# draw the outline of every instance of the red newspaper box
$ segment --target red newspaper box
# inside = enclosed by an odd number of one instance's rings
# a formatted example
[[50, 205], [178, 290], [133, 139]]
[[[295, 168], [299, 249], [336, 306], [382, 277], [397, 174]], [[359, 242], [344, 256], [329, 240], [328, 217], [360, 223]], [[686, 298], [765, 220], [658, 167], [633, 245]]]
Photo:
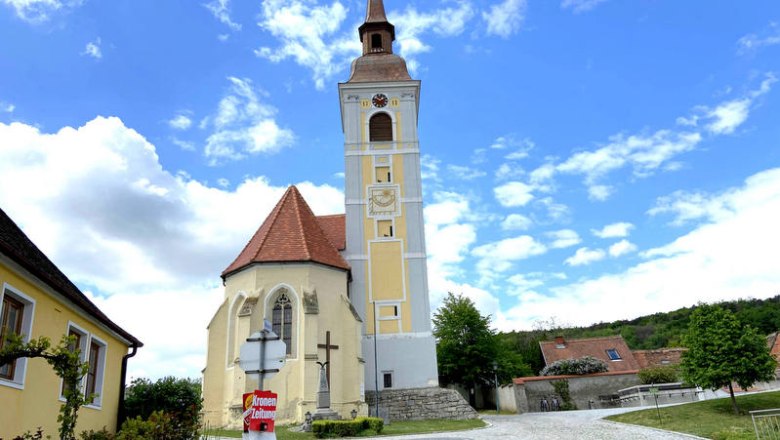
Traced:
[[257, 431], [270, 433], [274, 433], [274, 425], [276, 410], [277, 398], [277, 394], [267, 391], [256, 390], [253, 395], [252, 408], [249, 426], [249, 431]]

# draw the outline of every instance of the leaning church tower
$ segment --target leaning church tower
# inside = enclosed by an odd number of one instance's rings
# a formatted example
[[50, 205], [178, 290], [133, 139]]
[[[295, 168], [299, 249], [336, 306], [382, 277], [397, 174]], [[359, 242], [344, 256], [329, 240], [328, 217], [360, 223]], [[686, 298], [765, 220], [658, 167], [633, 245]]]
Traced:
[[363, 320], [362, 352], [365, 359], [365, 390], [370, 391], [438, 387], [435, 341], [432, 334], [425, 248], [419, 144], [417, 131], [420, 81], [410, 78], [404, 59], [393, 54], [394, 26], [388, 22], [382, 0], [368, 0], [366, 20], [358, 29], [364, 52], [353, 62], [349, 81], [339, 84], [342, 124], [345, 138], [346, 258], [351, 268], [350, 299]]

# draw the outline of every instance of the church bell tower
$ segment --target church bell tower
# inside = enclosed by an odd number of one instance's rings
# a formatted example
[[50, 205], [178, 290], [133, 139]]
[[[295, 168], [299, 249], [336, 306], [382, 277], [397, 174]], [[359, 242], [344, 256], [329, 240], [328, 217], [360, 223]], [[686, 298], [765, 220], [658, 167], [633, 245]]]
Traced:
[[351, 267], [350, 299], [363, 321], [362, 353], [365, 359], [365, 389], [369, 391], [437, 387], [438, 383], [435, 343], [432, 335], [425, 246], [419, 145], [417, 133], [420, 81], [410, 78], [404, 59], [393, 54], [394, 26], [387, 21], [383, 0], [368, 0], [366, 20], [358, 29], [363, 48], [361, 56], [353, 61], [349, 81], [339, 84], [342, 123], [345, 139], [346, 259]]

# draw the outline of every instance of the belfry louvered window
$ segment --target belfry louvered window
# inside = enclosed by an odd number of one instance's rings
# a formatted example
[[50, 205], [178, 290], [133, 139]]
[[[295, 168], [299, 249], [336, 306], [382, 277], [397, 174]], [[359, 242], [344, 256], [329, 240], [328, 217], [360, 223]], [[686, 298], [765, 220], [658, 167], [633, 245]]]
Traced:
[[392, 124], [392, 119], [387, 113], [378, 113], [370, 118], [369, 124], [370, 140], [371, 142], [380, 141], [393, 141]]
[[293, 320], [292, 306], [291, 302], [283, 292], [276, 300], [273, 308], [272, 325], [272, 329], [282, 340], [286, 345], [287, 356], [292, 354], [292, 318]]

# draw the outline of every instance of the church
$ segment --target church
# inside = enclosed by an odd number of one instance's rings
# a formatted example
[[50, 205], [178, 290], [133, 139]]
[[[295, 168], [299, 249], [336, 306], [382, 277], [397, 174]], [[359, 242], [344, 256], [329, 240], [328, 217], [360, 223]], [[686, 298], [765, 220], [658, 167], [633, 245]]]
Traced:
[[277, 418], [278, 422], [301, 422], [307, 412], [315, 413], [318, 387], [319, 362], [329, 361], [327, 374], [331, 395], [331, 408], [346, 419], [354, 409], [365, 416], [378, 391], [381, 400], [391, 401], [390, 394], [403, 389], [403, 401], [439, 399], [450, 390], [439, 390], [435, 346], [431, 325], [423, 218], [423, 204], [417, 123], [421, 82], [411, 78], [404, 59], [393, 53], [394, 26], [388, 22], [382, 0], [368, 0], [365, 22], [358, 28], [363, 54], [353, 61], [348, 81], [339, 85], [345, 161], [345, 215], [315, 216], [296, 187], [290, 187], [236, 259], [223, 272], [224, 300], [208, 325], [207, 365], [203, 372], [204, 420], [212, 426], [241, 426], [241, 395], [258, 387], [257, 376], [245, 375], [237, 363], [240, 346], [268, 320], [287, 346], [287, 360], [280, 372], [263, 385], [278, 394]]

